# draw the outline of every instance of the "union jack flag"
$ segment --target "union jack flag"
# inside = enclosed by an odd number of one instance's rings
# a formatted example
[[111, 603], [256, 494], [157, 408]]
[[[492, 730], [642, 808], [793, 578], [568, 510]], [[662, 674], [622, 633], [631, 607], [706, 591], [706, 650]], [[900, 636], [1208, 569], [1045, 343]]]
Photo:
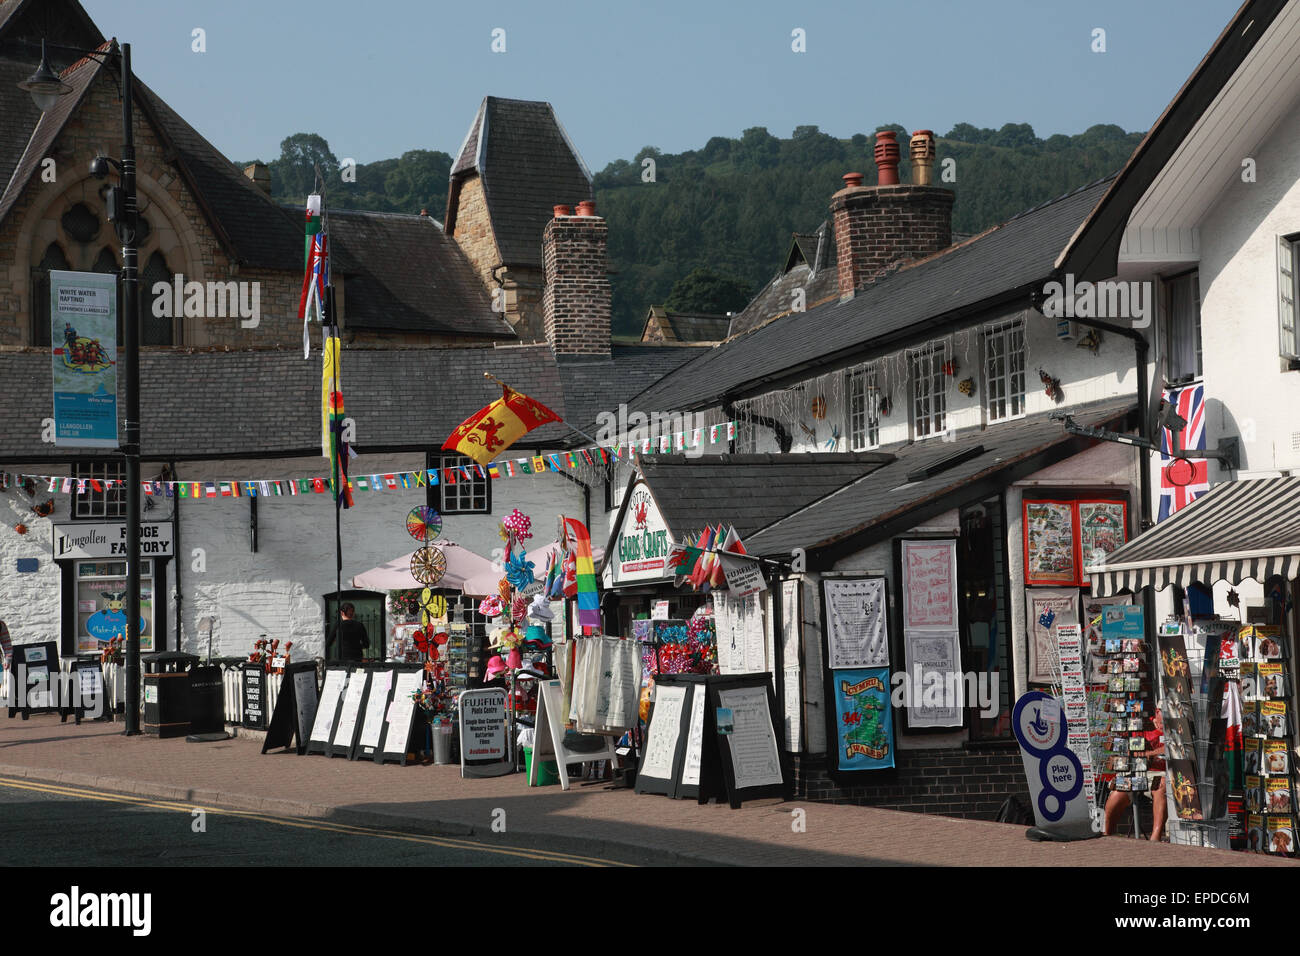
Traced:
[[314, 310], [314, 317], [323, 322], [326, 288], [330, 281], [327, 237], [321, 210], [321, 198], [317, 193], [308, 196], [305, 237], [305, 270], [297, 317], [303, 321], [304, 359], [308, 358], [310, 353], [309, 322]]
[[[1161, 429], [1160, 443], [1162, 455], [1160, 502], [1158, 521], [1164, 520], [1209, 490], [1208, 465], [1206, 459], [1175, 459], [1167, 453], [1175, 448], [1174, 435], [1167, 429]], [[1206, 446], [1204, 385], [1192, 385], [1179, 389], [1168, 389], [1163, 392], [1163, 397], [1187, 423], [1181, 438], [1181, 450], [1204, 450]]]

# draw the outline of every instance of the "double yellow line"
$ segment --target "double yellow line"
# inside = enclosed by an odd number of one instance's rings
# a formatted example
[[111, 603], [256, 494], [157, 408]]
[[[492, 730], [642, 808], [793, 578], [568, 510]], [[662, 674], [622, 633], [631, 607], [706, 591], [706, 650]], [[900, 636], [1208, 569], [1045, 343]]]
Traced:
[[415, 834], [389, 829], [356, 826], [329, 821], [299, 820], [247, 811], [198, 805], [32, 781], [20, 778], [0, 777], [0, 786], [9, 788], [187, 814], [199, 809], [206, 814], [231, 817], [298, 829], [380, 838], [445, 848], [465, 850], [521, 858], [541, 862], [593, 867], [624, 866], [633, 865], [570, 854], [543, 850], [501, 847], [470, 840]]

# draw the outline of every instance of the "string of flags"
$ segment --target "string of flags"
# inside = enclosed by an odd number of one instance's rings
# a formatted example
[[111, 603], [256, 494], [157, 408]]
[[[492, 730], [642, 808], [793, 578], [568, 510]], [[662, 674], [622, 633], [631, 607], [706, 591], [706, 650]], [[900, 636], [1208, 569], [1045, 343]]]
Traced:
[[[735, 439], [735, 420], [725, 423], [634, 442], [621, 442], [608, 447], [596, 445], [569, 451], [463, 465], [349, 477], [348, 484], [351, 491], [385, 492], [485, 479], [494, 480], [608, 464], [612, 458], [621, 461], [636, 452], [644, 455], [700, 446], [707, 431], [709, 443]], [[331, 486], [330, 476], [319, 477], [239, 480], [146, 480], [141, 482], [143, 495], [195, 499], [213, 498], [290, 496], [329, 493]], [[124, 487], [124, 480], [24, 474], [0, 471], [0, 492], [14, 484], [49, 493], [100, 493]]]

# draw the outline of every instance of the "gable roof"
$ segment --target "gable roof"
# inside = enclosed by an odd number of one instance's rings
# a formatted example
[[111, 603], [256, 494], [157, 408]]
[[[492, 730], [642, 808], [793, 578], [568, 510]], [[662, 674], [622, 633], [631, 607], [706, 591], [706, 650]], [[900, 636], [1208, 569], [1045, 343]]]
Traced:
[[[819, 568], [829, 567], [835, 560], [901, 533], [943, 512], [994, 494], [1002, 487], [1096, 445], [1096, 440], [1071, 435], [1047, 413], [1009, 422], [958, 431], [954, 441], [923, 441], [892, 448], [896, 460], [766, 527], [744, 542], [749, 553], [763, 555], [789, 554], [793, 547], [804, 548]], [[1133, 395], [1073, 407], [1072, 412], [1079, 422], [1095, 426], [1122, 427], [1137, 411]]]
[[[726, 338], [731, 319], [726, 315], [703, 313], [688, 313], [671, 311], [662, 306], [650, 306], [641, 337], [642, 341], [660, 341], [690, 343], [703, 342], [720, 342]], [[652, 327], [657, 328], [662, 338], [657, 340], [649, 334]]]
[[816, 234], [809, 235], [796, 233], [783, 271], [772, 278], [764, 288], [738, 313], [732, 317], [728, 332], [731, 338], [753, 330], [793, 312], [798, 292], [802, 291], [804, 309], [812, 309], [839, 299], [836, 253], [834, 232], [829, 223], [823, 223]]
[[498, 250], [504, 264], [542, 268], [541, 236], [556, 204], [572, 205], [593, 198], [591, 175], [548, 102], [518, 100], [489, 96], [483, 100], [451, 169], [446, 222], [447, 234], [454, 234], [457, 202], [461, 182], [476, 174], [482, 181], [487, 208]]
[[638, 458], [638, 467], [675, 539], [700, 531], [707, 525], [732, 524], [742, 539], [890, 463], [894, 456], [885, 452], [836, 453], [711, 455], [695, 458], [679, 455], [649, 455]]
[[[1184, 146], [1201, 118], [1232, 83], [1234, 76], [1290, 0], [1246, 0], [1132, 154], [1098, 203], [1054, 261], [1060, 273], [1073, 273], [1077, 280], [1100, 280], [1116, 275], [1119, 250], [1131, 213], [1163, 170]], [[1235, 144], [1223, 157], [1229, 166], [1237, 168], [1239, 149], [1253, 149], [1253, 143], [1238, 141], [1235, 133], [1214, 136], [1201, 147], [1211, 155], [1209, 160], [1198, 158], [1197, 178], [1203, 177], [1225, 139]], [[1262, 103], [1270, 103], [1270, 97], [1253, 90], [1233, 110], [1234, 127]], [[1286, 41], [1286, 50], [1293, 51], [1295, 44], [1293, 39]], [[1286, 74], [1287, 70], [1275, 63], [1272, 68]], [[1278, 110], [1285, 104], [1271, 103]]]
[[640, 406], [694, 409], [759, 394], [799, 380], [815, 369], [820, 373], [921, 340], [953, 322], [1011, 302], [1030, 303], [1030, 297], [1052, 273], [1054, 260], [1106, 189], [1109, 180], [1102, 180], [1032, 209], [964, 243], [889, 273], [859, 290], [851, 300], [830, 302], [803, 312], [790, 313], [728, 340], [682, 368], [672, 380], [658, 383], [636, 398]]
[[491, 338], [516, 339], [516, 334], [500, 313], [492, 311], [490, 299], [461, 248], [430, 217], [391, 213], [330, 210], [329, 215], [330, 239], [337, 269], [345, 278], [345, 312], [347, 329], [408, 332], [441, 332], [482, 335]]

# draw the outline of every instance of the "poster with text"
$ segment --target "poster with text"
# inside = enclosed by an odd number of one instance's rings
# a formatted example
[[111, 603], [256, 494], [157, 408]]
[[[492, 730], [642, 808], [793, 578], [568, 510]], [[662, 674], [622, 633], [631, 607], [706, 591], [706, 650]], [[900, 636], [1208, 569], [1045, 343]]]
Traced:
[[1029, 670], [1028, 679], [1030, 683], [1057, 683], [1060, 679], [1059, 662], [1054, 628], [1062, 624], [1079, 624], [1078, 609], [1079, 595], [1076, 589], [1060, 589], [1036, 588], [1026, 590], [1027, 627], [1029, 635]]
[[955, 539], [937, 540], [905, 540], [901, 542], [904, 606], [904, 631], [916, 628], [945, 630], [958, 628]]
[[1023, 504], [1023, 513], [1025, 548], [1025, 583], [1031, 585], [1074, 584], [1078, 581], [1080, 573], [1076, 557], [1075, 542], [1074, 506], [1072, 502], [1026, 499]]
[[839, 670], [833, 674], [837, 735], [837, 765], [839, 770], [868, 770], [894, 767], [894, 746], [888, 668]]
[[912, 728], [960, 727], [963, 723], [965, 689], [962, 674], [958, 631], [943, 632], [904, 631], [904, 650], [906, 681], [905, 697], [908, 726]]
[[823, 579], [822, 586], [826, 606], [829, 665], [832, 669], [867, 667], [888, 667], [889, 651], [885, 597], [885, 580], [882, 576], [857, 579]]
[[83, 273], [52, 270], [50, 274], [51, 351], [55, 446], [117, 448], [117, 315], [117, 278], [115, 274]]

